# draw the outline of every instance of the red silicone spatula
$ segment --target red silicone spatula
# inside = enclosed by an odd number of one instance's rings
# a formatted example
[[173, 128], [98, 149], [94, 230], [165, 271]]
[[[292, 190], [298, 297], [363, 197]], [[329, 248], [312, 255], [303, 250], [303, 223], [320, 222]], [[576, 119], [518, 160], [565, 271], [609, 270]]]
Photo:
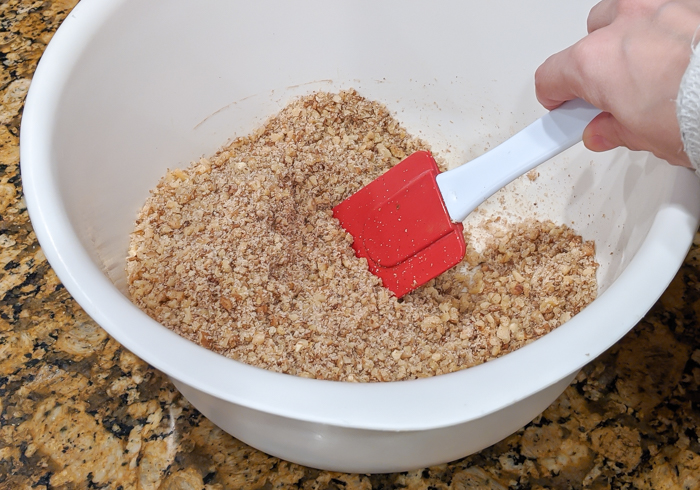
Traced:
[[429, 152], [414, 153], [334, 208], [333, 213], [345, 230], [354, 237], [353, 247], [357, 256], [366, 258], [371, 272], [382, 279], [384, 286], [400, 297], [422, 285], [457, 264], [463, 259], [466, 249], [461, 222], [482, 202], [511, 181], [580, 141], [585, 127], [601, 111], [581, 100], [577, 99], [566, 103], [542, 117], [500, 145], [468, 163], [452, 170], [441, 173]]

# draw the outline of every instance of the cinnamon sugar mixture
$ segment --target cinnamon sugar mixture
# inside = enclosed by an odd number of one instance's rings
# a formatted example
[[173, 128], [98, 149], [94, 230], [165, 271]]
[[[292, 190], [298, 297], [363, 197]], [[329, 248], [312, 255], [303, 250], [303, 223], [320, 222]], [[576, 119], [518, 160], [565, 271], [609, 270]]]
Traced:
[[366, 100], [352, 90], [337, 94], [317, 93], [297, 99], [250, 136], [238, 139], [209, 159], [203, 158], [186, 169], [169, 171], [152, 192], [138, 216], [126, 262], [131, 299], [153, 318], [186, 338], [223, 355], [259, 367], [300, 376], [347, 381], [389, 381], [431, 376], [467, 368], [517, 349], [564, 323], [596, 297], [594, 246], [566, 227], [549, 222], [502, 223], [497, 220], [485, 225], [492, 238], [480, 252], [471, 245], [462, 264], [398, 301], [367, 269], [365, 260], [356, 258], [350, 246], [352, 239], [332, 216], [331, 208], [413, 152], [430, 149], [426, 143], [410, 136], [381, 104]]

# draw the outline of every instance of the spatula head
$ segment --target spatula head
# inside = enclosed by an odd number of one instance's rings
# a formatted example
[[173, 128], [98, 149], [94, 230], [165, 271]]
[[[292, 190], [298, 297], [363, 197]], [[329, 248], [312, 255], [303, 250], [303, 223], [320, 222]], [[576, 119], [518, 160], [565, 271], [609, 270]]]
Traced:
[[398, 297], [402, 296], [441, 274], [461, 261], [466, 251], [462, 224], [451, 221], [435, 179], [440, 170], [429, 152], [414, 153], [381, 176], [335, 207], [333, 213], [345, 230], [354, 237], [353, 248], [358, 256], [367, 259], [369, 270], [382, 279], [384, 285]]

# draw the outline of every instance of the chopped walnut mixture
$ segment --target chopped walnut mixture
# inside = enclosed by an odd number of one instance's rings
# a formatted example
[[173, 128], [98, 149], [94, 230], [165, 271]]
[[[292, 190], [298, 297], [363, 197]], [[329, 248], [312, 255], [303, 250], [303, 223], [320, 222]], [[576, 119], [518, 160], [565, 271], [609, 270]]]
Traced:
[[184, 337], [225, 356], [266, 369], [306, 377], [348, 381], [393, 381], [437, 375], [470, 367], [519, 348], [564, 323], [596, 297], [594, 246], [566, 227], [549, 222], [502, 223], [497, 219], [485, 224], [493, 237], [479, 253], [471, 245], [463, 263], [401, 299], [396, 299], [352, 252], [352, 239], [332, 216], [331, 208], [413, 152], [429, 149], [427, 144], [408, 135], [382, 104], [366, 100], [352, 90], [339, 93], [317, 93], [295, 100], [250, 136], [239, 138], [211, 158], [203, 158], [186, 169], [169, 171], [154, 189], [137, 218], [127, 261], [129, 290], [133, 301], [153, 318]]

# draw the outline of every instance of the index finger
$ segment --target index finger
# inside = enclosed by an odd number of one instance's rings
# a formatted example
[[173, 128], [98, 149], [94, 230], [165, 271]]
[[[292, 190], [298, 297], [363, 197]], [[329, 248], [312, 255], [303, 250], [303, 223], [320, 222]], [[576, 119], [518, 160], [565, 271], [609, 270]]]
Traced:
[[576, 44], [564, 50], [549, 57], [535, 72], [535, 82], [536, 96], [538, 100], [543, 106], [549, 110], [556, 108], [564, 102], [582, 96], [579, 77], [575, 76], [574, 59], [573, 61], [572, 52]]

